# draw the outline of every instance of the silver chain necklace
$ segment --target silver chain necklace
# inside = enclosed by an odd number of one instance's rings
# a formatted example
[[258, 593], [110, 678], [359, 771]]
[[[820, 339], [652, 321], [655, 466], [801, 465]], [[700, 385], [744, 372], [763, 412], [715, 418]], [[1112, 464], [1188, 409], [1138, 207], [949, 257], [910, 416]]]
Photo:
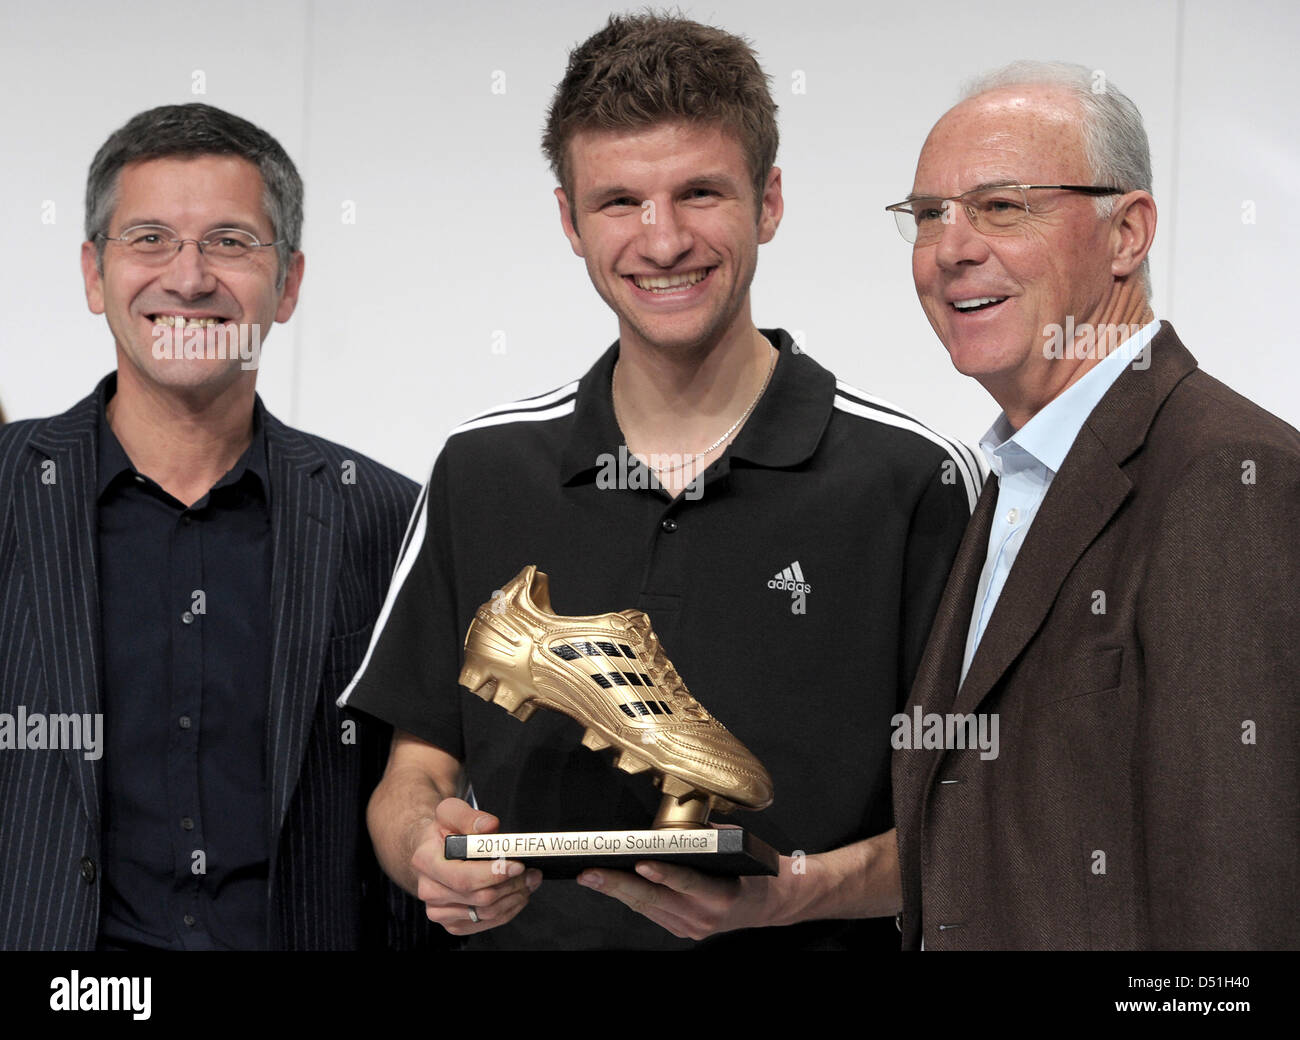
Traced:
[[[657, 475], [671, 473], [683, 468], [690, 463], [710, 454], [725, 442], [741, 425], [751, 413], [763, 395], [768, 386], [775, 367], [777, 351], [773, 350], [767, 373], [758, 393], [734, 423], [717, 439], [711, 445], [682, 462], [675, 465], [661, 468], [646, 464]], [[617, 385], [618, 360], [616, 362], [611, 379], [611, 394], [615, 418], [621, 432], [624, 425], [619, 413]]]

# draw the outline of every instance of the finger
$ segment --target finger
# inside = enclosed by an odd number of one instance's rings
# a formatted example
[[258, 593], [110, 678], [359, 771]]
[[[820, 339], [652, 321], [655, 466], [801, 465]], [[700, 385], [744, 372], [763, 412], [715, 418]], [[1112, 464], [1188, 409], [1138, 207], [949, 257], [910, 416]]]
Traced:
[[714, 878], [690, 868], [656, 861], [640, 861], [635, 866], [636, 873], [654, 884], [664, 886], [675, 892], [701, 899], [716, 900], [725, 900], [731, 897], [736, 883], [730, 880]]
[[486, 906], [508, 895], [535, 890], [539, 881], [539, 871], [525, 872], [522, 864], [515, 864], [519, 869], [513, 878], [497, 875], [478, 876], [478, 871], [468, 873], [454, 869], [461, 864], [444, 864], [436, 877], [422, 873], [418, 875], [417, 894], [422, 901], [444, 905], [459, 905]]
[[439, 802], [435, 812], [435, 819], [439, 826], [448, 834], [470, 834], [495, 832], [499, 826], [499, 820], [491, 814], [477, 810], [461, 799], [455, 798], [446, 798]]
[[542, 880], [541, 871], [532, 867], [520, 875], [498, 885], [475, 890], [458, 888], [426, 875], [419, 875], [417, 887], [417, 897], [429, 905], [487, 907], [503, 898], [519, 894], [529, 895], [538, 888]]
[[420, 847], [412, 857], [411, 864], [417, 875], [428, 877], [457, 891], [469, 892], [493, 887], [516, 880], [525, 872], [525, 866], [522, 862], [509, 860], [475, 861], [446, 860], [435, 842]]
[[586, 870], [578, 877], [578, 883], [613, 898], [679, 937], [692, 938], [692, 924], [683, 914], [684, 907], [683, 898], [671, 890], [626, 872], [606, 870]]
[[426, 906], [426, 913], [429, 918], [441, 924], [467, 928], [476, 927], [480, 925], [493, 926], [503, 923], [517, 914], [527, 902], [529, 893], [525, 891], [511, 896], [490, 907], [478, 908], [462, 905], [436, 906]]
[[[525, 869], [522, 863], [501, 858], [490, 860], [448, 860], [445, 856], [445, 837], [439, 824], [430, 829], [412, 855], [410, 862], [415, 873], [445, 884], [458, 891], [471, 891], [493, 886], [505, 879], [517, 878]], [[479, 814], [491, 820], [495, 820], [487, 814]]]
[[426, 912], [430, 920], [439, 924], [451, 934], [459, 936], [469, 935], [502, 925], [513, 919], [527, 904], [529, 892], [513, 895], [490, 908], [475, 911], [478, 921], [473, 920], [467, 906], [427, 907]]
[[518, 914], [528, 902], [531, 893], [526, 889], [520, 892], [513, 893], [485, 906], [472, 908], [478, 918], [478, 922], [474, 922], [466, 909], [466, 916], [471, 918], [471, 923], [483, 923], [494, 926], [504, 923]]

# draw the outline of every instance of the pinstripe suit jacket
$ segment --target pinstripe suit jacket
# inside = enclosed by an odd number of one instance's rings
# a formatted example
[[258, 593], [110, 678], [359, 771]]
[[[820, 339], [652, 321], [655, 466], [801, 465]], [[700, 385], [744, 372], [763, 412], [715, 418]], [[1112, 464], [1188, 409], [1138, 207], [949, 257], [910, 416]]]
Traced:
[[[287, 427], [266, 413], [265, 434], [272, 493], [272, 665], [266, 748], [269, 841], [268, 932], [271, 948], [333, 949], [405, 944], [423, 931], [419, 904], [396, 891], [378, 872], [365, 828], [364, 806], [386, 756], [386, 734], [365, 719], [348, 728], [335, 700], [359, 665], [386, 590], [417, 490], [413, 482], [345, 448]], [[97, 393], [57, 417], [0, 426], [0, 713], [96, 713], [100, 711], [101, 634], [97, 569]], [[99, 925], [102, 770], [78, 750], [0, 750], [0, 949], [94, 949]]]

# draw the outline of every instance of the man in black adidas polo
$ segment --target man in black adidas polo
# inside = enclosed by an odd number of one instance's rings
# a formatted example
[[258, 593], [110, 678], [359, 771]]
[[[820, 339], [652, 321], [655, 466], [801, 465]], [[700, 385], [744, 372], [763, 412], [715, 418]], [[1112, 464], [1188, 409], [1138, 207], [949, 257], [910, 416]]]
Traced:
[[[893, 922], [852, 920], [897, 912], [896, 891], [871, 901], [871, 880], [897, 870], [889, 787], [890, 720], [904, 702], [955, 550], [978, 490], [980, 473], [969, 451], [836, 380], [779, 330], [760, 333], [751, 321], [749, 295], [759, 244], [772, 239], [783, 213], [774, 106], [752, 51], [736, 37], [677, 18], [618, 17], [574, 52], [553, 104], [545, 144], [557, 174], [562, 226], [598, 291], [619, 318], [619, 339], [578, 383], [474, 418], [452, 432], [422, 497], [367, 659], [343, 699], [394, 724], [399, 732], [369, 815], [377, 850], [390, 875], [425, 901], [430, 918], [480, 948], [676, 948], [718, 933], [772, 926], [745, 936], [746, 945], [898, 947]], [[644, 610], [691, 691], [770, 769], [776, 803], [742, 822], [783, 853], [779, 878], [720, 881], [680, 868], [646, 862], [634, 874], [592, 869], [574, 882], [541, 881], [521, 864], [447, 862], [441, 855], [446, 833], [646, 826], [659, 799], [646, 776], [627, 776], [579, 744], [581, 728], [562, 715], [540, 711], [524, 725], [457, 686], [461, 641], [476, 608], [530, 562], [549, 574], [553, 607], [558, 614], [596, 614], [634, 607]], [[709, 122], [679, 98], [716, 98]], [[479, 811], [464, 801], [470, 781]]]

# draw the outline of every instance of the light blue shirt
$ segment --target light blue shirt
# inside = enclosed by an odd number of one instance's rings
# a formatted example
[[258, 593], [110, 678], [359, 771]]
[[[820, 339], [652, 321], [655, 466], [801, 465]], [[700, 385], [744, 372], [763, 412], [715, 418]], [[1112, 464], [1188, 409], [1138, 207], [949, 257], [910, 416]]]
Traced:
[[[1159, 329], [1158, 319], [1141, 328], [1029, 420], [1019, 431], [1012, 430], [1003, 411], [981, 439], [979, 446], [999, 482], [998, 499], [967, 638], [961, 677], [963, 681], [1029, 529], [1058, 471], [1088, 416], [1129, 364], [1139, 355]], [[1134, 364], [1134, 368], [1149, 365], [1149, 353]]]

